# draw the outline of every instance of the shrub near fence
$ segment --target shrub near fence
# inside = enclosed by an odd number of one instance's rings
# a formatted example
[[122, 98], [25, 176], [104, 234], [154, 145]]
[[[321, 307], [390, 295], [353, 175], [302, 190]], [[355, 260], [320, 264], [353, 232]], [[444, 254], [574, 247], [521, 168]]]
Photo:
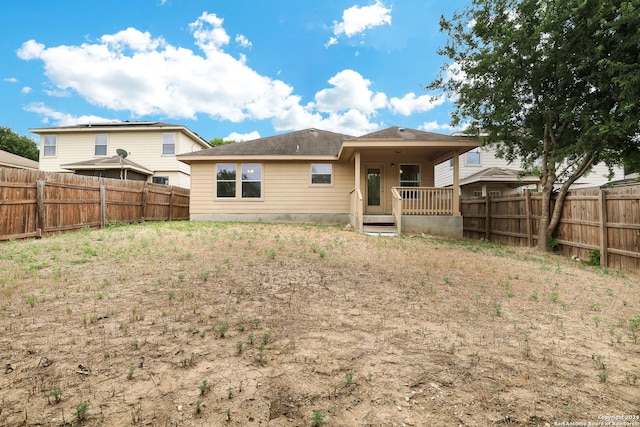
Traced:
[[[558, 227], [552, 243], [561, 254], [568, 256], [576, 256], [583, 260], [599, 261], [601, 265], [630, 271], [640, 272], [640, 184], [603, 189], [595, 188], [570, 191], [566, 199]], [[460, 203], [463, 220], [464, 236], [475, 239], [483, 238], [491, 241], [520, 246], [537, 246], [539, 220], [541, 209], [541, 194], [527, 192], [523, 195], [490, 197], [463, 198]]]
[[4, 240], [45, 236], [88, 227], [103, 227], [109, 222], [123, 222], [127, 223], [160, 220], [184, 220], [189, 218], [189, 203], [190, 191], [184, 188], [154, 184], [138, 181], [121, 180], [69, 174], [4, 168], [0, 168], [0, 240]]

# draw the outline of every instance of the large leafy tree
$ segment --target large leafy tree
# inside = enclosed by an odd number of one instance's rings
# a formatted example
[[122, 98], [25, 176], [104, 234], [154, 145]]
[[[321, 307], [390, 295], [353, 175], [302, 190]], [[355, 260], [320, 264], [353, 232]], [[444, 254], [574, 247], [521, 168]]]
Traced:
[[11, 128], [5, 127], [0, 127], [0, 149], [35, 161], [39, 160], [39, 152], [38, 147], [34, 141], [27, 137], [19, 135], [11, 130]]
[[[441, 18], [441, 30], [448, 35], [448, 43], [438, 52], [449, 58], [438, 77], [428, 88], [446, 91], [455, 103], [454, 124], [466, 123], [484, 138], [484, 143], [495, 146], [499, 154], [508, 160], [519, 159], [529, 166], [538, 166], [540, 170], [542, 195], [542, 210], [539, 227], [538, 246], [546, 250], [559, 221], [568, 187], [600, 161], [612, 167], [640, 156], [640, 2], [636, 0], [473, 0], [469, 6], [449, 19]], [[557, 192], [556, 203], [552, 203], [552, 194]]]

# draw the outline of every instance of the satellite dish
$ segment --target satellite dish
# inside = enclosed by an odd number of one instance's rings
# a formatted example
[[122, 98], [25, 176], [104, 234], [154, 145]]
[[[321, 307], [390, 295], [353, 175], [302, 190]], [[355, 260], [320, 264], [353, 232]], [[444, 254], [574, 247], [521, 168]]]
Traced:
[[127, 157], [128, 156], [128, 152], [126, 150], [122, 149], [117, 149], [116, 152], [119, 157], [123, 159]]

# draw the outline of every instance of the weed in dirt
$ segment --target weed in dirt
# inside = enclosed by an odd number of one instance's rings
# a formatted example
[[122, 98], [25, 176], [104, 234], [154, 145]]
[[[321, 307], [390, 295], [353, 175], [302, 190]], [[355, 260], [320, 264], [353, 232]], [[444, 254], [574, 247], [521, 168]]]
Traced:
[[256, 358], [258, 362], [262, 365], [264, 365], [266, 362], [264, 350], [264, 345], [260, 345], [256, 354]]
[[134, 374], [136, 369], [136, 366], [134, 365], [130, 365], [128, 369], [127, 378], [129, 380], [133, 379]]
[[36, 298], [34, 294], [31, 294], [26, 297], [26, 301], [28, 305], [32, 308], [34, 307], [36, 302]]
[[555, 303], [558, 302], [559, 298], [559, 296], [558, 292], [552, 292], [550, 295], [550, 300]]
[[602, 305], [593, 301], [589, 301], [588, 304], [590, 310], [593, 311], [600, 311]]
[[78, 423], [82, 423], [86, 420], [88, 416], [88, 412], [90, 404], [89, 400], [85, 400], [80, 403], [74, 407], [74, 416], [75, 416]]
[[264, 333], [262, 336], [262, 344], [265, 345], [269, 343], [270, 335], [268, 333]]
[[254, 345], [255, 341], [255, 336], [251, 333], [250, 333], [247, 338], [250, 345]]
[[238, 341], [236, 344], [236, 353], [238, 356], [242, 354], [243, 350], [243, 345], [244, 345], [243, 341]]
[[272, 249], [268, 249], [266, 253], [268, 258], [274, 260], [276, 256], [276, 251]]
[[319, 410], [312, 410], [311, 423], [312, 427], [320, 427], [326, 424], [326, 422], [325, 418], [326, 414]]
[[205, 396], [211, 387], [208, 381], [209, 380], [204, 379], [199, 386], [200, 394], [200, 396]]
[[536, 291], [534, 289], [531, 294], [529, 298], [532, 301], [537, 301], [538, 299], [538, 295]]
[[229, 387], [227, 390], [227, 395], [228, 399], [232, 399], [233, 397], [233, 387]]
[[170, 289], [167, 293], [167, 294], [169, 301], [173, 300], [175, 297], [175, 291], [171, 290]]
[[608, 371], [607, 370], [603, 370], [599, 372], [598, 377], [601, 383], [602, 381], [602, 383], [606, 382], [609, 375]]
[[201, 414], [202, 408], [202, 401], [201, 399], [197, 399], [195, 403], [195, 411], [197, 415]]
[[354, 376], [353, 372], [349, 371], [345, 373], [346, 385], [349, 386], [350, 386], [354, 384], [354, 380], [353, 376]]
[[47, 396], [47, 398], [50, 404], [49, 398], [53, 398], [54, 403], [57, 403], [61, 401], [64, 392], [62, 388], [58, 386], [56, 386], [51, 390]]
[[491, 317], [500, 317], [502, 314], [502, 308], [500, 304], [501, 303], [495, 302], [492, 307], [491, 313]]
[[217, 333], [220, 338], [224, 338], [229, 329], [228, 325], [224, 324], [220, 324], [222, 325], [217, 325], [215, 329]]

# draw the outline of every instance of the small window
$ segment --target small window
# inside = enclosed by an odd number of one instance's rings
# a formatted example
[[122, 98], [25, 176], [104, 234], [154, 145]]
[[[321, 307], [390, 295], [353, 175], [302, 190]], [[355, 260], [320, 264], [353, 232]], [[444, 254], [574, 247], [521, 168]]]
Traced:
[[156, 176], [152, 177], [152, 183], [156, 184], [165, 185], [169, 185], [169, 177], [161, 176]]
[[482, 197], [483, 195], [482, 190], [473, 190], [472, 192], [472, 196], [475, 197]]
[[107, 154], [107, 143], [108, 139], [107, 134], [99, 134], [95, 135], [95, 150], [94, 152], [95, 156], [106, 156]]
[[57, 136], [55, 135], [45, 135], [44, 138], [43, 156], [46, 157], [52, 157], [56, 156]]
[[499, 196], [501, 195], [501, 191], [497, 190], [493, 191], [489, 191], [488, 194], [488, 195], [493, 197], [494, 196]]
[[176, 140], [176, 134], [174, 133], [164, 133], [163, 135], [163, 139], [162, 154], [165, 155], [174, 155], [176, 152], [175, 148]]
[[219, 198], [236, 198], [236, 164], [216, 164], [216, 196]]
[[242, 164], [242, 198], [261, 198], [262, 196], [261, 192], [262, 176], [262, 165], [253, 163], [251, 164]]
[[412, 165], [400, 164], [400, 187], [420, 187], [420, 165]]
[[480, 153], [480, 148], [475, 148], [475, 149], [468, 151], [465, 156], [466, 165], [479, 165], [481, 164]]
[[452, 168], [454, 167], [454, 160], [452, 157], [449, 161], [449, 167]]
[[320, 164], [311, 164], [311, 184], [318, 185], [328, 185], [332, 184], [332, 164], [322, 163]]

